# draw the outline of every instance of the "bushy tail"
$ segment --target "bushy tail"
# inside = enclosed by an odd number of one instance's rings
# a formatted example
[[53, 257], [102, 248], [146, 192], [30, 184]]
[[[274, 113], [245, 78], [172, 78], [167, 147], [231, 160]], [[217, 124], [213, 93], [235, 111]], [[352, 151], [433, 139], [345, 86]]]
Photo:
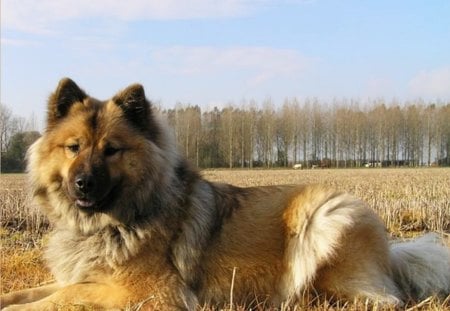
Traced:
[[292, 297], [298, 293], [303, 289], [313, 280], [319, 267], [329, 260], [334, 254], [341, 238], [347, 228], [351, 226], [354, 222], [354, 215], [362, 206], [361, 202], [346, 194], [326, 190], [320, 187], [308, 187], [292, 203], [289, 213], [289, 217], [285, 217], [287, 222], [287, 226], [290, 231], [290, 238], [288, 241], [285, 257], [289, 273], [285, 274], [282, 284], [286, 287], [282, 290], [286, 297]]
[[437, 295], [444, 298], [450, 295], [450, 251], [442, 242], [438, 235], [431, 233], [412, 241], [391, 244], [392, 266], [395, 281], [404, 294], [405, 298], [417, 301], [422, 300], [432, 295]]

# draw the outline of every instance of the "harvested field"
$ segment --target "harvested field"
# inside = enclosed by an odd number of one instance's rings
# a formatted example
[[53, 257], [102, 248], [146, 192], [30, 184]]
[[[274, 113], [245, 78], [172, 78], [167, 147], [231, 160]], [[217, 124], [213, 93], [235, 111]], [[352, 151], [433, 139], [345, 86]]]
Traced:
[[[240, 186], [254, 186], [284, 184], [321, 183], [340, 190], [349, 192], [361, 198], [383, 218], [391, 235], [395, 238], [407, 238], [431, 231], [441, 233], [449, 242], [450, 236], [450, 168], [428, 168], [426, 169], [369, 169], [335, 170], [207, 170], [202, 172], [203, 177], [211, 181], [225, 182]], [[41, 258], [49, 226], [45, 217], [30, 203], [26, 188], [25, 175], [1, 175], [0, 185], [1, 257], [1, 289], [2, 293], [38, 285], [51, 280], [51, 276], [48, 272]], [[342, 305], [331, 305], [327, 302], [317, 302], [312, 306], [306, 306], [310, 310], [358, 310], [370, 308], [361, 302]], [[450, 296], [445, 302], [429, 299], [416, 306], [408, 306], [409, 310], [441, 310], [450, 308]], [[396, 310], [391, 307], [373, 306], [379, 310]], [[208, 306], [204, 310], [213, 310], [216, 308]], [[244, 310], [244, 307], [232, 307], [238, 310]]]

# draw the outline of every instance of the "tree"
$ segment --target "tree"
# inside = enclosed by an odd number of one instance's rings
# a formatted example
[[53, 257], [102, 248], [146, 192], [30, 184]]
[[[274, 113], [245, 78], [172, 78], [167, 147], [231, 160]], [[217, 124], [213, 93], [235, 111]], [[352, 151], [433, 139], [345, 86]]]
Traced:
[[311, 150], [311, 157], [313, 161], [320, 161], [322, 155], [323, 147], [322, 145], [325, 131], [324, 130], [323, 113], [321, 107], [315, 98], [313, 102], [312, 114], [311, 143], [312, 143]]
[[437, 150], [438, 164], [446, 166], [450, 166], [450, 103], [447, 104], [439, 109], [438, 120], [437, 120], [439, 130], [437, 136]]
[[406, 125], [406, 152], [409, 165], [416, 166], [420, 164], [422, 156], [421, 157], [422, 149], [421, 150], [422, 143], [422, 137], [423, 137], [421, 128], [422, 124], [420, 114], [421, 116], [421, 108], [415, 105], [410, 105], [406, 110], [406, 119], [405, 117]]
[[[258, 113], [256, 103], [252, 100], [248, 109], [243, 112], [244, 116], [242, 121], [243, 123], [243, 134], [242, 138], [245, 145], [243, 149], [245, 153], [245, 157], [244, 158], [247, 163], [249, 168], [253, 168], [253, 164], [255, 149], [257, 130], [257, 119]], [[245, 164], [243, 163], [242, 168]]]
[[12, 172], [24, 172], [26, 165], [26, 152], [30, 145], [40, 137], [39, 133], [35, 131], [30, 132], [21, 132], [17, 133], [11, 138], [11, 142], [9, 148], [4, 154], [1, 159], [1, 173]]
[[308, 152], [309, 148], [308, 148], [310, 140], [311, 134], [310, 136], [311, 130], [311, 106], [309, 100], [306, 100], [300, 109], [299, 117], [296, 121], [300, 124], [299, 129], [299, 136], [302, 158], [303, 165], [308, 168]]
[[170, 125], [173, 127], [176, 139], [179, 146], [184, 153], [186, 157], [198, 165], [200, 161], [199, 153], [201, 134], [201, 110], [199, 106], [193, 106], [189, 105], [185, 108], [182, 104], [177, 104], [176, 108], [171, 110], [166, 111], [167, 117]]
[[432, 104], [425, 108], [424, 115], [424, 127], [423, 127], [425, 138], [424, 136], [424, 140], [426, 140], [427, 162], [427, 166], [431, 166], [432, 160], [431, 156], [432, 152], [432, 146], [436, 138], [436, 128], [437, 124], [436, 115], [436, 104]]
[[24, 130], [25, 123], [24, 119], [13, 116], [12, 111], [6, 106], [0, 103], [0, 153], [3, 154], [8, 150], [11, 139], [15, 134]]
[[201, 157], [199, 162], [201, 167], [221, 167], [224, 165], [224, 161], [219, 150], [220, 143], [220, 139], [221, 113], [216, 106], [212, 111], [204, 112], [202, 118], [202, 131], [201, 138], [200, 151]]
[[295, 112], [294, 106], [286, 99], [279, 113], [278, 112], [277, 119], [277, 130], [276, 128], [277, 136], [277, 145], [278, 153], [277, 151], [279, 165], [286, 167], [288, 166], [289, 157], [289, 153], [294, 139], [296, 127]]
[[273, 164], [273, 148], [276, 135], [276, 124], [275, 111], [273, 107], [272, 99], [268, 99], [264, 101], [262, 111], [260, 111], [259, 116], [257, 127], [257, 131], [258, 135], [257, 139], [258, 145], [258, 153], [259, 161], [266, 167], [271, 167]]
[[231, 168], [233, 167], [235, 155], [237, 154], [236, 150], [236, 143], [237, 139], [236, 134], [236, 130], [237, 124], [236, 119], [237, 115], [232, 105], [230, 105], [222, 110], [221, 115], [221, 130], [222, 128], [221, 135], [221, 148], [220, 148], [228, 162], [228, 167]]
[[256, 129], [256, 124], [257, 108], [255, 102], [251, 101], [249, 106], [246, 102], [243, 102], [240, 109], [235, 109], [233, 113], [234, 114], [235, 134], [236, 138], [235, 141], [236, 155], [235, 159], [240, 163], [241, 168], [248, 167], [253, 168], [253, 161], [255, 141]]
[[393, 102], [388, 110], [387, 114], [388, 132], [388, 151], [387, 158], [389, 166], [398, 166], [400, 157], [401, 145], [403, 141], [403, 131], [404, 117], [402, 111], [397, 102]]

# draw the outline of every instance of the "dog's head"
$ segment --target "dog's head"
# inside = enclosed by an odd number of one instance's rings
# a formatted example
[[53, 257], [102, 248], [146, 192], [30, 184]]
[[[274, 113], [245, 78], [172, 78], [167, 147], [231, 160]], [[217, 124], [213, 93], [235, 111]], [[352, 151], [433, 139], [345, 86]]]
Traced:
[[56, 90], [50, 97], [48, 104], [47, 127], [45, 133], [30, 149], [29, 169], [35, 188], [35, 195], [50, 213], [63, 213], [61, 206], [70, 211], [87, 215], [98, 213], [134, 214], [134, 210], [139, 204], [135, 198], [145, 201], [157, 180], [163, 180], [164, 168], [171, 161], [170, 146], [166, 141], [160, 124], [153, 114], [150, 102], [146, 99], [143, 87], [138, 84], [133, 84], [106, 101], [100, 101], [89, 96], [70, 79], [66, 78], [61, 80]]

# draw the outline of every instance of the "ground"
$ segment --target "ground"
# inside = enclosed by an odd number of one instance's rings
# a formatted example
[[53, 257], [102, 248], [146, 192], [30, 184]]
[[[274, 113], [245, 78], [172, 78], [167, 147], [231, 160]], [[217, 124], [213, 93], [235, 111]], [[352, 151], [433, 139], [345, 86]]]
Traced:
[[[250, 186], [284, 184], [318, 183], [349, 192], [362, 199], [383, 218], [393, 239], [405, 239], [431, 231], [440, 233], [450, 245], [450, 182], [450, 168], [389, 169], [364, 168], [366, 169], [272, 170], [206, 170], [201, 173], [207, 180], [231, 183], [240, 186]], [[42, 252], [45, 245], [49, 226], [44, 215], [30, 202], [26, 189], [25, 175], [1, 175], [0, 183], [1, 257], [1, 289], [2, 293], [38, 285], [53, 280], [42, 259]], [[318, 310], [358, 310], [369, 308], [364, 303], [358, 302], [342, 305], [332, 305], [326, 302], [315, 302], [307, 309]], [[445, 301], [438, 301], [432, 298], [412, 306], [408, 306], [409, 310], [437, 310], [450, 309], [450, 297]], [[204, 310], [213, 310], [214, 306], [205, 306]], [[232, 306], [238, 310], [245, 310], [243, 306]], [[388, 306], [386, 310], [395, 310]]]

